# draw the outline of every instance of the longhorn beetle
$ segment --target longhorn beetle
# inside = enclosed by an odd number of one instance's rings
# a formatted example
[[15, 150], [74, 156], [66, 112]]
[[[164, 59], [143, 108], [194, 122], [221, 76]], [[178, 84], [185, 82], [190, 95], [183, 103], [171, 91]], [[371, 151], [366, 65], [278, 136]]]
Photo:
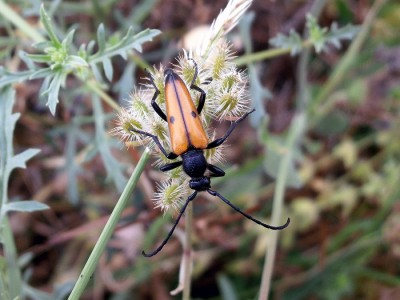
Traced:
[[[290, 222], [289, 217], [285, 224], [281, 226], [274, 226], [268, 225], [245, 213], [216, 191], [211, 189], [210, 181], [210, 177], [221, 177], [225, 175], [224, 171], [218, 167], [207, 162], [204, 153], [204, 149], [211, 149], [219, 146], [225, 142], [237, 125], [255, 110], [248, 112], [232, 123], [224, 136], [213, 141], [209, 142], [201, 121], [199, 116], [204, 106], [206, 98], [206, 92], [195, 84], [198, 73], [198, 68], [196, 62], [192, 59], [194, 66], [194, 75], [190, 85], [190, 89], [200, 92], [200, 96], [197, 108], [195, 106], [188, 89], [184, 82], [177, 73], [170, 69], [166, 69], [164, 73], [165, 79], [165, 97], [167, 116], [161, 109], [155, 101], [160, 93], [150, 73], [149, 75], [152, 86], [156, 89], [151, 101], [152, 107], [161, 118], [168, 123], [170, 139], [170, 145], [172, 150], [169, 154], [161, 144], [157, 136], [137, 129], [131, 129], [137, 133], [152, 138], [155, 143], [163, 154], [169, 159], [174, 159], [181, 156], [182, 160], [170, 163], [161, 167], [160, 170], [164, 172], [174, 169], [182, 165], [184, 172], [190, 177], [189, 186], [194, 192], [189, 196], [181, 209], [177, 218], [169, 233], [160, 246], [150, 253], [142, 252], [145, 257], [150, 257], [156, 255], [165, 246], [175, 229], [181, 217], [188, 205], [196, 196], [198, 192], [206, 191], [210, 194], [219, 198], [233, 209], [254, 222], [266, 228], [274, 230], [281, 230], [287, 227]], [[211, 173], [209, 176], [205, 175], [206, 169]]]

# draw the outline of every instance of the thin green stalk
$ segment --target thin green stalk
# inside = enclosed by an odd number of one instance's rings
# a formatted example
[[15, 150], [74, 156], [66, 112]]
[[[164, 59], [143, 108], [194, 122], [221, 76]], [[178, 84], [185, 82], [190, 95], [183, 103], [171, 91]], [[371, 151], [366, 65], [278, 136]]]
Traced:
[[13, 234], [7, 217], [8, 216], [4, 215], [2, 221], [1, 227], [1, 231], [2, 241], [4, 249], [4, 255], [6, 259], [6, 265], [7, 263], [6, 271], [7, 269], [6, 275], [8, 278], [8, 290], [10, 299], [20, 299], [21, 295], [22, 287], [22, 278], [21, 271], [18, 265], [18, 257], [14, 239]]
[[86, 84], [87, 87], [93, 92], [100, 96], [100, 98], [116, 111], [120, 111], [121, 108], [118, 105], [110, 96], [101, 89], [95, 81], [93, 81], [89, 80]]
[[31, 24], [28, 23], [19, 15], [11, 8], [5, 3], [1, 0], [0, 1], [0, 15], [1, 15], [6, 19], [12, 23], [23, 32], [28, 36], [35, 42], [41, 42], [45, 41], [44, 37], [33, 28]]
[[184, 277], [183, 296], [182, 300], [190, 300], [191, 287], [192, 255], [192, 234], [193, 212], [193, 202], [191, 201], [186, 209], [185, 216], [185, 235], [184, 254], [183, 252], [184, 257], [183, 261], [184, 265]]
[[[275, 49], [271, 49], [259, 52], [241, 56], [235, 59], [234, 62], [238, 66], [256, 62], [259, 61], [272, 58], [286, 54], [290, 54], [292, 49], [290, 48], [279, 48]], [[302, 48], [307, 48], [312, 46], [312, 43], [307, 40], [302, 43]]]
[[105, 248], [107, 243], [111, 236], [119, 220], [122, 213], [128, 202], [139, 179], [150, 156], [150, 150], [146, 148], [134, 171], [129, 180], [116, 205], [96, 244], [87, 261], [71, 293], [68, 300], [79, 300], [85, 289], [85, 288], [91, 277]]
[[[272, 224], [277, 224], [281, 222], [285, 190], [289, 166], [293, 156], [293, 150], [298, 137], [301, 133], [304, 127], [305, 121], [305, 115], [301, 113], [294, 118], [285, 144], [285, 153], [283, 158], [280, 162], [273, 201], [272, 216]], [[277, 244], [279, 231], [270, 231], [269, 233], [271, 236], [266, 254], [259, 296], [259, 300], [267, 300], [268, 298], [274, 263]]]
[[[310, 90], [307, 78], [311, 49], [308, 47], [303, 49], [300, 55], [298, 64], [296, 77], [297, 79], [297, 87], [298, 85], [297, 92], [297, 112], [304, 112], [308, 108], [309, 104], [310, 94]], [[317, 20], [318, 19], [323, 9], [326, 4], [327, 0], [315, 0], [310, 9], [310, 14], [314, 16]], [[306, 32], [308, 33], [303, 34], [303, 39], [310, 33]]]

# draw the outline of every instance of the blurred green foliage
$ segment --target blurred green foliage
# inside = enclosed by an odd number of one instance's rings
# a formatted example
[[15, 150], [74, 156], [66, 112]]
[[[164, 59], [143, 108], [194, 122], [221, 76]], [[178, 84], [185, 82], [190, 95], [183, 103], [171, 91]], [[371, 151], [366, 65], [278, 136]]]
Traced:
[[[286, 149], [290, 120], [282, 130], [270, 129], [279, 121], [270, 108], [292, 84], [289, 73], [270, 73], [274, 66], [272, 62], [253, 60], [248, 63], [250, 95], [257, 112], [251, 122], [258, 132], [243, 143], [232, 144], [227, 151], [241, 163], [227, 169], [227, 177], [213, 181], [221, 193], [241, 207], [248, 208], [262, 218], [270, 215], [275, 182], [282, 157], [289, 151], [293, 154], [289, 164], [283, 215], [291, 217], [292, 223], [282, 234], [276, 259], [272, 299], [378, 299], [400, 285], [400, 220], [400, 208], [397, 202], [400, 196], [400, 123], [399, 52], [400, 4], [389, 0], [371, 21], [369, 33], [359, 50], [351, 56], [349, 66], [326, 96], [321, 98], [336, 69], [361, 27], [349, 25], [364, 22], [366, 17], [359, 11], [369, 11], [369, 3], [339, 0], [327, 3], [321, 18], [303, 17], [302, 23], [309, 35], [301, 33], [301, 27], [276, 35], [271, 44], [297, 56], [312, 45], [318, 53], [311, 52], [306, 74], [300, 74], [307, 81], [304, 123], [291, 149]], [[111, 100], [126, 98], [140, 75], [140, 70], [150, 64], [171, 60], [170, 37], [177, 38], [186, 28], [169, 29], [157, 43], [158, 49], [150, 48], [142, 55], [142, 44], [161, 34], [158, 30], [144, 29], [159, 16], [166, 18], [158, 1], [140, 1], [126, 12], [116, 0], [95, 2], [44, 1], [10, 1], [7, 5], [21, 17], [30, 20], [32, 29], [40, 33], [44, 40], [38, 41], [14, 20], [1, 16], [0, 57], [1, 117], [2, 217], [9, 211], [44, 209], [41, 203], [21, 201], [46, 190], [47, 184], [66, 175], [66, 189], [45, 200], [55, 213], [40, 218], [22, 235], [16, 232], [17, 249], [7, 221], [2, 220], [1, 237], [4, 252], [13, 254], [0, 258], [0, 297], [43, 299], [64, 299], [93, 245], [91, 234], [97, 234], [100, 226], [95, 221], [111, 210], [118, 191], [122, 190], [137, 153], [120, 154], [126, 150], [108, 134], [115, 112], [111, 112], [104, 94]], [[199, 299], [253, 299], [259, 290], [262, 259], [269, 241], [268, 235], [241, 219], [230, 216], [230, 211], [217, 204], [199, 201], [197, 205], [193, 294]], [[166, 289], [172, 290], [177, 281], [180, 253], [170, 251], [156, 260], [145, 260], [140, 255], [141, 245], [152, 243], [169, 220], [160, 216], [148, 231], [129, 227], [147, 221], [149, 215], [143, 215], [145, 192], [137, 190], [134, 195], [134, 212], [125, 216], [121, 223], [133, 232], [145, 233], [143, 242], [140, 235], [115, 236], [107, 252], [107, 261], [99, 269], [127, 285], [117, 286], [97, 276], [90, 288], [109, 291], [110, 299], [141, 299], [152, 294], [151, 285], [156, 282]], [[32, 169], [41, 177], [37, 186], [28, 184], [36, 193], [24, 191], [20, 172], [9, 178], [4, 166], [20, 167], [36, 153]], [[252, 42], [252, 30], [260, 31], [249, 15], [240, 26], [246, 53], [240, 58], [242, 62], [260, 50], [261, 41]], [[15, 131], [12, 125], [17, 119], [11, 108], [14, 100], [13, 90], [17, 91], [17, 104], [14, 109], [22, 112], [21, 128], [28, 128], [28, 134]], [[291, 120], [297, 112], [297, 95], [292, 88], [288, 97], [294, 100], [282, 108]], [[54, 236], [76, 229], [82, 230], [65, 240], [60, 249]], [[18, 162], [3, 149], [14, 144], [20, 156]], [[278, 70], [296, 69], [297, 57], [289, 57], [284, 68]], [[45, 244], [38, 228], [49, 230], [44, 249], [35, 250], [35, 246]], [[41, 251], [51, 253], [48, 264], [41, 264]], [[120, 245], [134, 245], [134, 255]], [[273, 88], [269, 84], [274, 77], [279, 78]], [[21, 256], [28, 251], [33, 257]], [[11, 290], [9, 282], [17, 283]]]

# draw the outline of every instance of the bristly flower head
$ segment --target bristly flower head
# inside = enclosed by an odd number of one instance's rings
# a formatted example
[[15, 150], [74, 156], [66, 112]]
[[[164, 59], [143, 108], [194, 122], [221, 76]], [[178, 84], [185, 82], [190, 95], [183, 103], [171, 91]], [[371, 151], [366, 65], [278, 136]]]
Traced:
[[[252, 1], [246, 0], [231, 0], [213, 23], [201, 46], [188, 52], [184, 50], [182, 55], [177, 59], [176, 65], [172, 66], [174, 70], [184, 81], [189, 88], [195, 72], [194, 61], [197, 65], [198, 75], [195, 84], [206, 92], [206, 101], [201, 116], [204, 128], [208, 134], [210, 141], [216, 138], [214, 129], [210, 126], [216, 121], [231, 120], [236, 119], [250, 110], [247, 88], [247, 79], [246, 74], [237, 70], [233, 62], [234, 55], [229, 44], [224, 40], [224, 36], [235, 26]], [[152, 139], [136, 133], [132, 129], [141, 130], [156, 135], [167, 152], [170, 148], [168, 124], [158, 116], [151, 106], [151, 100], [155, 91], [153, 86], [149, 80], [142, 88], [135, 91], [131, 96], [126, 108], [120, 111], [113, 134], [118, 135], [124, 142], [137, 142], [152, 148], [157, 155], [155, 165], [160, 166], [171, 162], [155, 146]], [[155, 195], [155, 205], [165, 211], [171, 208], [177, 209], [188, 196], [191, 191], [188, 184], [188, 179], [181, 166], [166, 173], [168, 178], [158, 186], [158, 191]], [[166, 67], [161, 66], [151, 71], [154, 83], [160, 92], [156, 100], [162, 110], [166, 112], [164, 85], [164, 71]], [[205, 150], [205, 157], [210, 163], [217, 164], [223, 160], [223, 145], [216, 148]], [[198, 106], [199, 92], [193, 89], [188, 89], [195, 105]]]

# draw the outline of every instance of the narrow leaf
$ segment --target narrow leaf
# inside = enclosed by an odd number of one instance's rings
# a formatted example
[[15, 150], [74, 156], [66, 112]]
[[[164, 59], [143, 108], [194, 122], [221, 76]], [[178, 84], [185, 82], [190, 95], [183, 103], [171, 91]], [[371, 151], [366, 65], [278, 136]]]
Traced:
[[30, 75], [29, 80], [37, 79], [40, 78], [49, 77], [53, 75], [54, 73], [54, 71], [49, 68], [43, 68], [34, 72]]
[[74, 68], [83, 67], [87, 67], [89, 66], [87, 62], [81, 57], [76, 55], [69, 55], [68, 58], [68, 60], [66, 64]]
[[40, 152], [40, 149], [31, 149], [33, 148], [23, 151], [23, 152], [16, 155], [11, 158], [9, 165], [11, 169], [20, 168], [26, 168], [26, 162], [30, 159], [35, 155]]
[[102, 53], [106, 48], [106, 40], [105, 36], [104, 25], [102, 24], [100, 24], [97, 31], [97, 37], [99, 48], [99, 53]]
[[48, 96], [48, 100], [46, 104], [49, 108], [52, 115], [55, 115], [56, 108], [57, 104], [59, 101], [58, 97], [60, 88], [63, 81], [65, 75], [60, 71], [56, 73], [56, 74], [53, 78], [50, 84], [48, 90], [44, 93], [49, 95]]
[[14, 202], [6, 203], [4, 207], [4, 213], [11, 211], [28, 212], [32, 212], [36, 211], [49, 209], [49, 206], [40, 202], [33, 200], [28, 200], [24, 201], [18, 201]]
[[109, 58], [104, 58], [102, 62], [103, 64], [104, 71], [107, 79], [111, 82], [113, 77], [113, 67], [111, 62]]
[[21, 82], [29, 79], [31, 75], [35, 72], [35, 70], [23, 71], [14, 73], [7, 70], [0, 66], [0, 88], [2, 88], [6, 86], [7, 85], [18, 82]]
[[55, 47], [57, 48], [61, 47], [61, 44], [55, 32], [51, 23], [51, 19], [46, 12], [44, 6], [44, 4], [41, 5], [40, 14], [40, 19], [50, 39]]
[[70, 45], [72, 45], [73, 41], [74, 33], [75, 33], [75, 29], [71, 30], [70, 30], [67, 35], [63, 40], [62, 43], [62, 47], [67, 50], [69, 49]]
[[222, 274], [221, 274], [217, 276], [217, 281], [219, 289], [221, 294], [221, 298], [224, 300], [234, 300], [238, 299], [236, 295], [236, 290], [235, 292], [234, 284], [230, 281], [226, 275]]
[[31, 59], [33, 61], [39, 63], [46, 63], [50, 64], [51, 63], [51, 59], [49, 55], [47, 54], [27, 54], [27, 57]]
[[98, 63], [102, 61], [106, 58], [110, 58], [117, 55], [120, 55], [125, 52], [135, 49], [140, 52], [142, 49], [142, 44], [151, 41], [153, 38], [161, 33], [159, 30], [149, 29], [144, 30], [136, 35], [133, 34], [133, 29], [129, 28], [125, 36], [117, 43], [89, 57], [89, 61], [91, 64]]

